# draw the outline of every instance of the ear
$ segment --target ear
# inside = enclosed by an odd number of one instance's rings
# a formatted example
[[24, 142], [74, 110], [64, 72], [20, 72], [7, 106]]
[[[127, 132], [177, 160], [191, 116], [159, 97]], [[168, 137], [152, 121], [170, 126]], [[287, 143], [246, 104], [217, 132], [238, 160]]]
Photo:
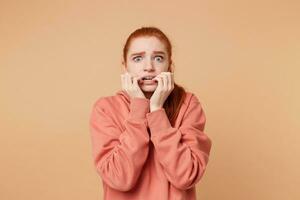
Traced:
[[122, 60], [122, 68], [123, 72], [127, 72], [127, 68], [126, 64], [124, 60]]
[[173, 62], [171, 62], [168, 68], [168, 72], [169, 71], [173, 73], [174, 69], [174, 67]]

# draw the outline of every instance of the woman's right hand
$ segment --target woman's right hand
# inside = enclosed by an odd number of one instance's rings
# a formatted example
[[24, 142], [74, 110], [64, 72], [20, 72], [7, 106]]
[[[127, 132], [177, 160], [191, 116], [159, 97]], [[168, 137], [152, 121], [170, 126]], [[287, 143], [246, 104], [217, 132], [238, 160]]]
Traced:
[[128, 72], [123, 73], [125, 74], [121, 74], [121, 77], [122, 89], [126, 91], [129, 95], [132, 98], [136, 97], [141, 98], [146, 98], [144, 94], [139, 86], [138, 81], [141, 79], [136, 76], [135, 77], [131, 76]]

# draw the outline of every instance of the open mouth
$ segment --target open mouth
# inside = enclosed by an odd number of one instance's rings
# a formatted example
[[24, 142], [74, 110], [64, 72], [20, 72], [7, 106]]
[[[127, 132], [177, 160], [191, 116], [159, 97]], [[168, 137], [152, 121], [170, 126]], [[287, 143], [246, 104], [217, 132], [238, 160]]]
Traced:
[[156, 80], [152, 79], [156, 77], [155, 76], [146, 76], [141, 78], [143, 84], [146, 85], [151, 85], [156, 83]]
[[142, 80], [151, 80], [155, 77], [153, 76], [145, 76], [147, 77], [143, 77]]

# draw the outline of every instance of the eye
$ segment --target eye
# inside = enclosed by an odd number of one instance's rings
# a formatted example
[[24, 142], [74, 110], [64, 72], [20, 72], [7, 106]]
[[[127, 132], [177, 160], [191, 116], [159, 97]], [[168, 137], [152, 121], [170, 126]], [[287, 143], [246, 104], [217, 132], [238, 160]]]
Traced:
[[162, 62], [164, 58], [163, 56], [158, 56], [154, 57], [159, 59], [155, 59], [158, 60], [160, 62]]
[[133, 57], [133, 60], [136, 62], [141, 61], [138, 59], [142, 57], [140, 56], [135, 56], [137, 57]]

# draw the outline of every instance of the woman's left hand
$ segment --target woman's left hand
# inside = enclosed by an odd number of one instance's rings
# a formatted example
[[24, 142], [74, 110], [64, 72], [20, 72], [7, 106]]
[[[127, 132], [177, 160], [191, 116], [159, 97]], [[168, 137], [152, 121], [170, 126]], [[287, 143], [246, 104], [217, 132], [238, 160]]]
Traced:
[[162, 72], [153, 79], [158, 81], [158, 85], [156, 89], [152, 95], [150, 99], [150, 112], [154, 111], [158, 109], [163, 108], [163, 105], [165, 101], [174, 88], [174, 78], [173, 73], [169, 72]]

